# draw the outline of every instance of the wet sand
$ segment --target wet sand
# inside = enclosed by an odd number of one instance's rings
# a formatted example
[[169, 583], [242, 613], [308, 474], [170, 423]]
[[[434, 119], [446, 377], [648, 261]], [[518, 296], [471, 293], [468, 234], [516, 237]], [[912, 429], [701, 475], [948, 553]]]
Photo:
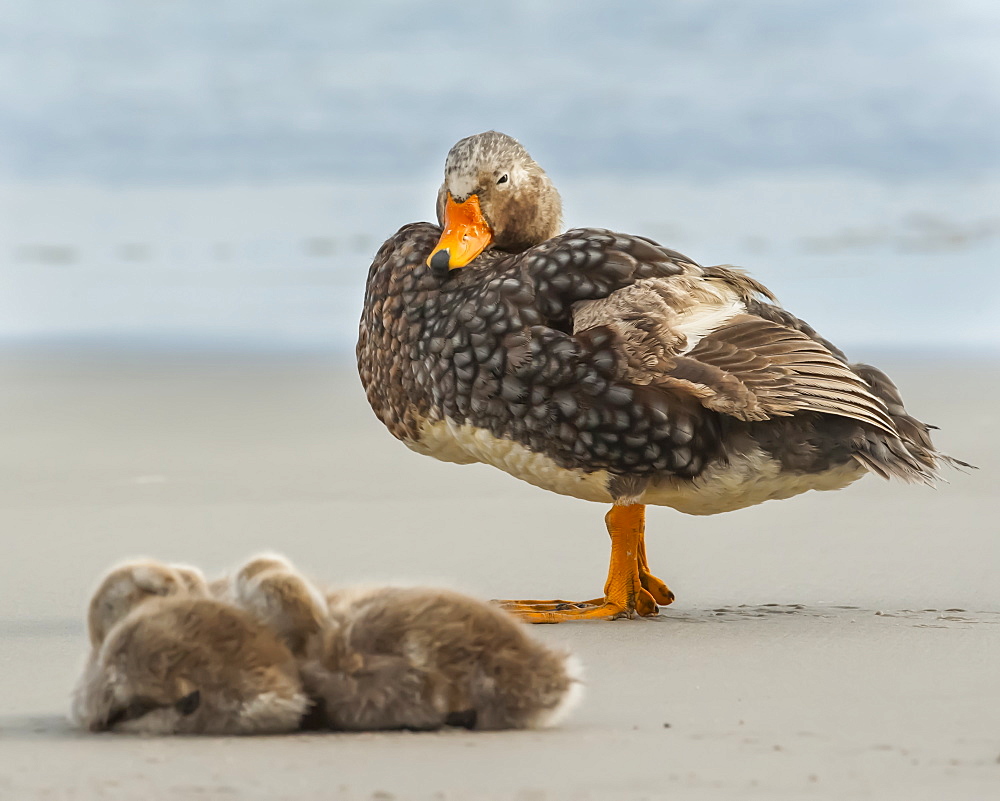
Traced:
[[259, 549], [277, 549], [329, 582], [384, 580], [444, 584], [487, 597], [593, 597], [602, 585], [608, 557], [602, 507], [548, 494], [485, 467], [445, 465], [414, 454], [390, 438], [369, 411], [349, 363], [325, 355], [108, 352], [9, 347], [0, 352], [0, 415], [5, 427], [0, 461], [0, 524], [6, 555], [0, 566], [0, 799], [515, 799], [519, 801], [748, 798], [982, 799], [1000, 795], [1000, 519], [994, 478], [998, 465], [998, 363], [944, 358], [928, 363], [856, 354], [890, 369], [914, 413], [940, 426], [941, 448], [982, 468], [933, 490], [866, 479], [843, 492], [808, 495], [714, 518], [691, 518], [663, 508], [649, 511], [648, 541], [652, 566], [679, 596], [657, 619], [533, 628], [537, 637], [575, 649], [588, 669], [584, 706], [560, 729], [543, 732], [317, 735], [270, 738], [136, 738], [77, 734], [65, 720], [67, 697], [84, 650], [82, 609], [94, 580], [110, 563], [135, 554], [187, 561], [218, 571]]

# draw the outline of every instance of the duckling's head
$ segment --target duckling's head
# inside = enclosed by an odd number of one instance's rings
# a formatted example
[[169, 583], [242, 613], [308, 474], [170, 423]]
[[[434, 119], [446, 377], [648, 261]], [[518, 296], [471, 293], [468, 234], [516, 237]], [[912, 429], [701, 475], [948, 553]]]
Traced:
[[252, 557], [237, 569], [233, 582], [237, 584], [248, 582], [263, 572], [275, 570], [286, 572], [294, 572], [295, 568], [285, 556], [272, 552], [263, 552]]
[[113, 628], [95, 660], [89, 665], [75, 693], [73, 717], [78, 724], [94, 731], [112, 731], [153, 734], [190, 733], [235, 734], [287, 732], [296, 729], [310, 704], [302, 689], [295, 660], [275, 634], [240, 610], [214, 599], [181, 597], [149, 600]]
[[177, 573], [186, 587], [189, 593], [198, 596], [206, 596], [210, 594], [209, 586], [204, 574], [199, 568], [191, 565], [180, 563], [171, 563], [169, 567]]
[[115, 624], [141, 603], [150, 598], [177, 595], [205, 595], [208, 591], [204, 577], [198, 569], [185, 565], [169, 565], [152, 560], [141, 559], [126, 562], [115, 567], [103, 578], [91, 599], [88, 610], [88, 630], [92, 645], [97, 647]]
[[326, 599], [314, 585], [298, 572], [288, 560], [278, 554], [264, 554], [253, 558], [237, 571], [232, 588], [232, 601], [259, 622], [271, 628], [295, 654], [303, 653], [312, 639], [323, 628], [328, 612]]
[[513, 253], [521, 252], [558, 234], [561, 229], [562, 206], [560, 196], [548, 176], [517, 140], [501, 132], [489, 131], [463, 139], [453, 146], [446, 159], [444, 181], [438, 193], [437, 216], [444, 233], [426, 262], [440, 274], [466, 265], [488, 248]]

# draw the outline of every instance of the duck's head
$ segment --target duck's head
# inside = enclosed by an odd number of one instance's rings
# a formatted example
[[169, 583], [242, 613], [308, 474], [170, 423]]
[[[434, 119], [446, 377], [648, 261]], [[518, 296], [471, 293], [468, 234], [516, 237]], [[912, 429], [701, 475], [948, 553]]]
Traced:
[[444, 181], [438, 193], [437, 215], [444, 232], [426, 262], [436, 271], [443, 274], [449, 270], [463, 267], [488, 248], [514, 253], [523, 251], [556, 235], [561, 229], [561, 198], [549, 178], [518, 141], [503, 133], [489, 131], [463, 139], [453, 146], [446, 159]]

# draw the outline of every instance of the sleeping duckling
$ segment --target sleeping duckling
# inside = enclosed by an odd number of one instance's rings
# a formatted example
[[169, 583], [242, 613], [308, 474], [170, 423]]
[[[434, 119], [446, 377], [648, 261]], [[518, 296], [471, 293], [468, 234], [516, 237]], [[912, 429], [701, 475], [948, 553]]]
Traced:
[[330, 622], [302, 666], [302, 679], [307, 692], [324, 711], [329, 727], [344, 730], [393, 729], [429, 730], [451, 725], [479, 730], [555, 726], [576, 704], [582, 694], [581, 673], [576, 659], [549, 648], [529, 636], [523, 626], [506, 613], [473, 598], [443, 589], [382, 588], [329, 593]]
[[318, 708], [310, 723], [342, 730], [402, 729], [426, 730], [448, 726], [493, 729], [554, 725], [572, 709], [581, 694], [580, 671], [576, 661], [533, 640], [519, 623], [505, 613], [473, 598], [445, 590], [414, 588], [371, 588], [328, 592], [326, 598], [283, 557], [270, 554], [252, 559], [237, 572], [233, 582], [234, 602], [275, 630], [300, 659], [303, 684]]
[[310, 581], [300, 574], [286, 557], [268, 553], [253, 557], [236, 572], [231, 585], [232, 601], [274, 631], [296, 656], [303, 656], [309, 644], [325, 626], [328, 616], [326, 600]]
[[221, 575], [208, 582], [208, 590], [210, 597], [232, 603], [236, 603], [236, 585], [238, 580], [248, 581], [264, 571], [274, 569], [296, 572], [294, 567], [288, 559], [280, 554], [269, 552], [265, 552], [252, 557], [234, 572]]
[[145, 600], [113, 627], [87, 667], [74, 695], [73, 720], [89, 730], [160, 734], [241, 734], [289, 732], [297, 729], [311, 703], [302, 688], [295, 658], [274, 632], [241, 610], [213, 598], [180, 596]]
[[209, 585], [203, 572], [198, 568], [194, 566], [181, 563], [170, 563], [169, 567], [175, 571], [180, 577], [182, 581], [186, 586], [189, 593], [196, 596], [207, 596], [209, 593]]
[[178, 595], [205, 596], [208, 592], [208, 586], [201, 571], [194, 567], [180, 564], [169, 565], [150, 559], [137, 559], [120, 564], [106, 574], [93, 595], [88, 608], [88, 632], [92, 647], [98, 648], [111, 628], [139, 604], [151, 598]]

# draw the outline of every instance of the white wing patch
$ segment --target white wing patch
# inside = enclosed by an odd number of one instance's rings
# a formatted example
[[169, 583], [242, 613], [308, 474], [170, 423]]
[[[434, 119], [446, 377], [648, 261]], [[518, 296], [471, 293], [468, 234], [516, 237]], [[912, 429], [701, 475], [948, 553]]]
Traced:
[[[606, 325], [621, 336], [623, 350], [628, 354], [633, 345], [640, 351], [652, 349], [661, 357], [686, 354], [704, 337], [722, 326], [733, 317], [746, 313], [746, 308], [739, 293], [727, 283], [694, 275], [683, 275], [667, 278], [653, 278], [643, 279], [613, 292], [605, 298], [576, 303], [573, 310], [574, 332]], [[650, 336], [649, 321], [656, 321], [655, 329]]]
[[733, 296], [726, 298], [719, 298], [720, 305], [698, 304], [681, 311], [671, 323], [674, 330], [684, 335], [686, 342], [685, 346], [679, 351], [679, 355], [684, 355], [691, 351], [701, 339], [721, 327], [729, 320], [738, 315], [746, 312], [745, 306], [738, 297]]

